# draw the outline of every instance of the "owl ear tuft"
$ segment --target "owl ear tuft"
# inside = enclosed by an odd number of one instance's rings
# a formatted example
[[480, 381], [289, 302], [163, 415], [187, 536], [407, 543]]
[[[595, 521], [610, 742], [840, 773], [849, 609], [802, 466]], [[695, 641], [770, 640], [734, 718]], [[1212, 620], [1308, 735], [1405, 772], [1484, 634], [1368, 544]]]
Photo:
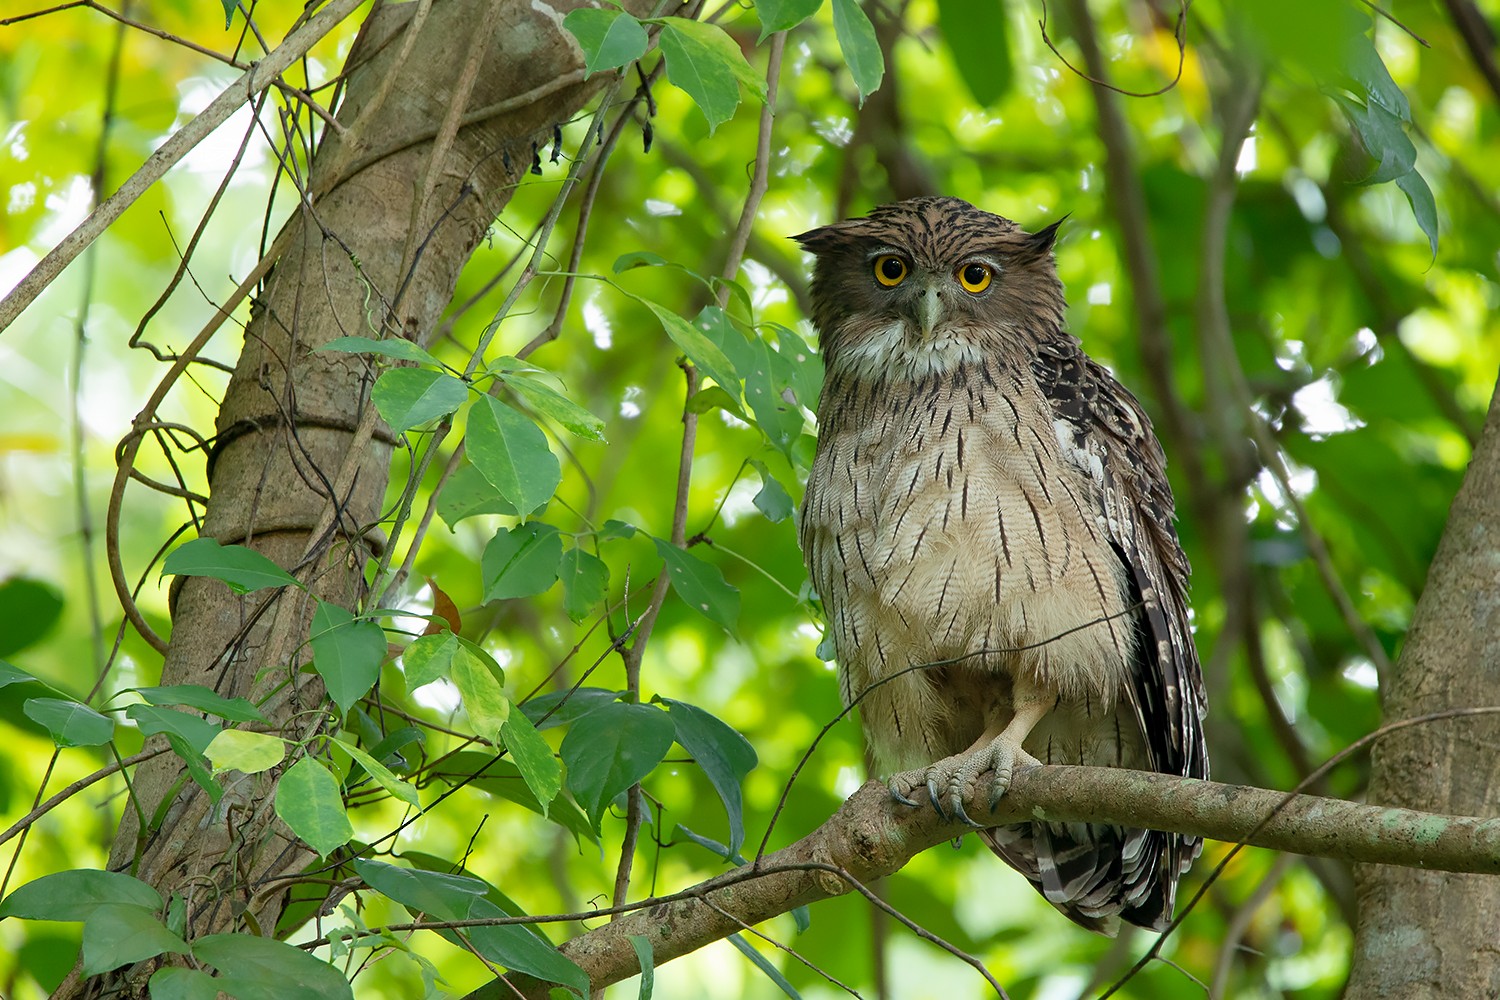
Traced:
[[800, 244], [803, 249], [816, 254], [821, 253], [841, 241], [841, 226], [837, 223], [828, 225], [788, 237]]
[[1058, 229], [1069, 217], [1070, 213], [1033, 234], [1028, 234], [1023, 238], [1021, 256], [1028, 259], [1041, 257], [1051, 252], [1055, 245]]

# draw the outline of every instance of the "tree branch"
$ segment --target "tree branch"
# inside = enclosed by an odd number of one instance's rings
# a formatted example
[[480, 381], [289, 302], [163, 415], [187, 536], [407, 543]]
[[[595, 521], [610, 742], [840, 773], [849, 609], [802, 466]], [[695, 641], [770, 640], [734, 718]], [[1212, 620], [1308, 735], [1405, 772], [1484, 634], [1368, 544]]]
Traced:
[[[1041, 818], [1051, 821], [1087, 821], [1151, 828], [1314, 856], [1460, 872], [1500, 874], [1500, 820], [1441, 815], [1109, 767], [1047, 766], [1018, 770], [1008, 793], [988, 818], [997, 825]], [[585, 970], [596, 990], [639, 972], [630, 935], [647, 935], [658, 965], [798, 906], [842, 894], [900, 869], [918, 853], [968, 832], [963, 823], [945, 820], [930, 808], [911, 809], [894, 803], [884, 785], [871, 780], [849, 798], [832, 818], [798, 842], [764, 857], [758, 866], [743, 866], [669, 897], [642, 901], [636, 911], [563, 944], [561, 951]], [[470, 994], [466, 1000], [496, 1000], [517, 987], [525, 997], [547, 997], [546, 985], [509, 975], [510, 986], [495, 980]], [[986, 815], [985, 790], [965, 801], [971, 816]]]

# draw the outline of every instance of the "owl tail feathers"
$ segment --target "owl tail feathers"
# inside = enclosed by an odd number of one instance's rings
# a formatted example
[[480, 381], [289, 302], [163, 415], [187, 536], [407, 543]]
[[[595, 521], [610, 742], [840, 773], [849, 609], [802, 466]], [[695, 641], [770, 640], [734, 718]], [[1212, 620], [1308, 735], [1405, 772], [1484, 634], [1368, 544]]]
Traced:
[[1177, 881], [1199, 851], [1199, 843], [1161, 832], [1085, 823], [1032, 823], [986, 829], [978, 834], [993, 851], [1030, 881], [1036, 889], [1063, 914], [1087, 929], [1113, 937], [1118, 931], [1121, 920], [1153, 930], [1164, 930], [1171, 920]]

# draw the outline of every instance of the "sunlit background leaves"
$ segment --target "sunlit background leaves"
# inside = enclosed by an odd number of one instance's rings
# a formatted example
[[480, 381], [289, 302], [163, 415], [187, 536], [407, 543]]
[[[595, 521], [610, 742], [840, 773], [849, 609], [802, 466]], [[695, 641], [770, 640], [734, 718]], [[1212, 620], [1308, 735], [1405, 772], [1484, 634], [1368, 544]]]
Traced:
[[[501, 321], [488, 359], [560, 457], [558, 496], [532, 521], [486, 508], [481, 479], [444, 491], [408, 588], [385, 603], [431, 613], [437, 585], [463, 613], [462, 633], [502, 666], [509, 699], [586, 685], [624, 688], [621, 660], [609, 650], [665, 569], [675, 583], [643, 662], [635, 726], [701, 707], [744, 734], [759, 763], [743, 780], [743, 845], [721, 795], [729, 781], [675, 751], [644, 779], [651, 805], [632, 896], [682, 888], [726, 867], [704, 842], [756, 847], [798, 758], [840, 709], [832, 666], [816, 656], [819, 634], [789, 513], [809, 459], [816, 356], [805, 356], [805, 260], [786, 236], [900, 196], [949, 192], [1036, 229], [1066, 215], [1057, 252], [1073, 330], [1141, 396], [1163, 430], [1194, 576], [1196, 639], [1209, 672], [1213, 771], [1223, 780], [1289, 788], [1322, 758], [1378, 724], [1378, 660], [1396, 656], [1500, 363], [1498, 103], [1438, 5], [1394, 4], [1408, 31], [1352, 2], [1194, 3], [1179, 54], [1175, 3], [1115, 0], [1087, 5], [1113, 83], [1127, 90], [1164, 94], [1116, 100], [1132, 147], [1170, 369], [1147, 360], [1098, 111], [1079, 43], [1078, 2], [1055, 5], [1043, 38], [1036, 4], [920, 0], [862, 18], [853, 0], [836, 0], [788, 35], [766, 194], [727, 313], [765, 338], [731, 327], [702, 277], [717, 275], [749, 182], [759, 110], [750, 78], [689, 80], [701, 25], [668, 24], [653, 117], [630, 125], [600, 186], [570, 311], [528, 360], [550, 377], [508, 362], [553, 322], [578, 211], [565, 209], [540, 277]], [[165, 351], [182, 348], [253, 263], [289, 208], [285, 190], [266, 209], [276, 160], [242, 112], [136, 203], [0, 340], [0, 656], [111, 717], [122, 756], [152, 730], [126, 689], [157, 684], [161, 659], [121, 621], [102, 553], [114, 450], [164, 366], [127, 344], [173, 273], [220, 179], [234, 171], [182, 285], [138, 333]], [[0, 285], [9, 286], [235, 74], [221, 63], [75, 8], [0, 29]], [[1121, 995], [1196, 998], [1208, 982], [1226, 997], [1336, 997], [1347, 972], [1353, 900], [1345, 872], [1252, 850], [1236, 856], [1155, 963]], [[492, 771], [403, 829], [393, 848], [417, 868], [461, 864], [527, 912], [570, 912], [609, 900], [624, 821], [607, 802], [558, 799], [546, 821], [517, 772]], [[1094, 996], [1146, 947], [1142, 935], [1113, 942], [1077, 931], [972, 839], [922, 855], [882, 890], [903, 914], [983, 961], [1015, 997]], [[761, 928], [812, 963], [755, 943], [803, 997], [842, 996], [823, 973], [870, 997], [982, 997], [985, 984], [958, 960], [846, 896]], [[511, 286], [500, 277], [536, 230], [589, 123], [564, 124], [559, 162], [548, 148], [468, 267], [434, 358], [460, 372]], [[56, 754], [36, 684], [0, 687], [0, 825], [110, 761], [91, 718], [63, 722], [77, 747]], [[126, 797], [116, 778], [91, 786], [6, 845], [10, 888], [50, 872], [101, 865]], [[120, 558], [154, 628], [170, 632], [159, 554], [185, 522], [181, 502], [132, 487], [119, 522]], [[822, 822], [864, 776], [857, 724], [836, 725], [798, 778], [769, 841], [779, 847]], [[0, 922], [0, 994], [21, 1000], [56, 986], [78, 953], [78, 924]], [[778, 997], [784, 990], [726, 942], [657, 971], [656, 996]], [[684, 402], [684, 353], [709, 377], [722, 357], [745, 382], [745, 402], [703, 394], [682, 550], [670, 545]], [[242, 15], [225, 31], [217, 6], [159, 1], [131, 6], [131, 17], [223, 52], [245, 37]], [[408, 692], [398, 665], [381, 673], [381, 696], [416, 719], [464, 732], [479, 727], [446, 679]], [[1220, 305], [1233, 357], [1205, 335], [1205, 227], [1210, 199], [1228, 192]], [[169, 397], [162, 416], [208, 433], [226, 376], [201, 367]], [[438, 369], [401, 369], [376, 402], [392, 423], [422, 427]], [[359, 972], [359, 997], [422, 995], [422, 968], [399, 954]], [[482, 964], [429, 934], [410, 941], [459, 994], [489, 977]], [[756, 9], [729, 5], [719, 19], [762, 84], [767, 51]], [[375, 794], [353, 798], [356, 838], [374, 841], [400, 822], [401, 802]], [[1224, 154], [1223, 126], [1244, 88], [1265, 79], [1249, 139]], [[611, 12], [591, 12], [592, 30], [622, 47], [596, 61], [605, 68], [639, 56], [639, 38]], [[405, 920], [396, 905], [372, 895], [321, 926]], [[318, 49], [305, 68], [309, 90], [336, 73], [353, 28]], [[483, 480], [506, 461], [470, 414], [468, 446]], [[543, 536], [563, 554], [537, 577], [514, 560]], [[609, 749], [565, 743], [570, 727], [543, 725], [542, 737], [574, 763]], [[1359, 761], [1331, 775], [1326, 791], [1357, 797], [1366, 777]], [[424, 805], [466, 772], [462, 757], [424, 778]], [[761, 3], [771, 28], [796, 23], [810, 4]], [[179, 456], [188, 486], [206, 489], [201, 451]], [[291, 11], [255, 11], [266, 37], [280, 37]], [[1189, 896], [1226, 849], [1212, 843], [1185, 887]], [[1162, 385], [1194, 420], [1171, 433]], [[427, 626], [415, 617], [387, 620], [402, 645]], [[100, 184], [93, 180], [105, 106], [113, 106]], [[208, 353], [231, 365], [239, 347], [227, 329]], [[390, 500], [397, 502], [412, 463], [398, 454]], [[141, 468], [161, 481], [174, 474], [158, 451]], [[416, 491], [421, 517], [441, 462]], [[429, 732], [429, 760], [457, 740]], [[551, 486], [516, 484], [524, 506]], [[1357, 636], [1337, 592], [1369, 630]], [[105, 96], [118, 44], [118, 91]], [[586, 925], [550, 926], [554, 942]]]

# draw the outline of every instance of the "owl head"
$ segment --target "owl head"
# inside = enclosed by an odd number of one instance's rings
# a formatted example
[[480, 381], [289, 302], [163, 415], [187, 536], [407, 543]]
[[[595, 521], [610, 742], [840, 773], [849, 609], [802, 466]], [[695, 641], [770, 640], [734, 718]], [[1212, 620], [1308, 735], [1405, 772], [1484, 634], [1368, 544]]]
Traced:
[[956, 197], [923, 197], [881, 206], [865, 217], [842, 221], [792, 237], [817, 256], [810, 291], [826, 365], [917, 375], [941, 370], [1017, 343], [1059, 336], [1065, 303], [1052, 252], [1059, 221], [1031, 234], [1009, 219], [983, 211]]

